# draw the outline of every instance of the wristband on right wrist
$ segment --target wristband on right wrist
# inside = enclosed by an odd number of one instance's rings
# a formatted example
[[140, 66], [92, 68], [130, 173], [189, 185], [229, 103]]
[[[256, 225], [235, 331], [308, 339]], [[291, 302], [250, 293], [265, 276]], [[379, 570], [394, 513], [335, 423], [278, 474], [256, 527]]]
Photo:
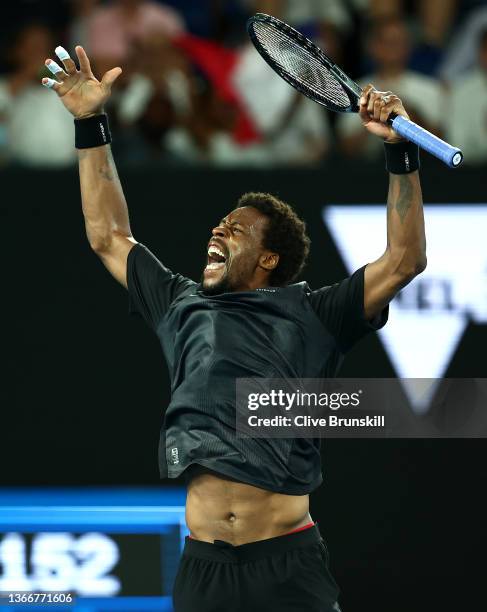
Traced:
[[75, 131], [75, 148], [80, 149], [91, 148], [105, 145], [112, 142], [107, 115], [105, 113], [82, 119], [74, 119]]
[[419, 148], [416, 144], [409, 141], [403, 141], [396, 143], [390, 143], [384, 142], [384, 147], [386, 163], [386, 169], [393, 174], [408, 174], [420, 169]]

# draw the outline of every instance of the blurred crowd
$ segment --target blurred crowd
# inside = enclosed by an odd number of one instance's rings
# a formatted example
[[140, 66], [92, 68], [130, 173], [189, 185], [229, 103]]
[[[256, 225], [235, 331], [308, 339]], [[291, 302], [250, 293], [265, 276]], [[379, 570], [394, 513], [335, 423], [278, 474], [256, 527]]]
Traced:
[[67, 167], [75, 162], [73, 120], [53, 93], [40, 85], [41, 78], [49, 75], [43, 61], [54, 57], [54, 47], [62, 44], [73, 56], [76, 43], [85, 47], [97, 77], [116, 65], [123, 68], [108, 107], [117, 161], [136, 164], [153, 161], [173, 165], [255, 166], [263, 167], [319, 164], [336, 150], [349, 157], [373, 159], [382, 155], [380, 141], [368, 136], [356, 114], [333, 114], [299, 94], [272, 72], [248, 41], [244, 23], [255, 12], [269, 13], [285, 20], [314, 40], [361, 85], [371, 82], [379, 89], [392, 91], [400, 96], [413, 120], [464, 150], [467, 164], [487, 163], [487, 0], [64, 0], [26, 0], [3, 6], [0, 51], [0, 165]]

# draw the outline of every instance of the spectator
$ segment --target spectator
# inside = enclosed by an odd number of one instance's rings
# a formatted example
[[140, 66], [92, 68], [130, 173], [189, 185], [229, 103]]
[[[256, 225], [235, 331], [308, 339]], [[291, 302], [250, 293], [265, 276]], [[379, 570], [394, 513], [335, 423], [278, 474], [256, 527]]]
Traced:
[[[453, 25], [459, 3], [458, 0], [417, 0], [415, 9], [421, 28], [421, 39], [428, 45], [440, 48], [445, 44], [448, 35]], [[404, 13], [405, 5], [409, 4], [404, 0], [370, 0], [370, 14], [373, 19], [388, 17], [398, 17]]]
[[231, 102], [221, 97], [211, 83], [203, 79], [193, 101], [193, 109], [186, 122], [169, 131], [165, 139], [165, 146], [174, 159], [178, 159], [181, 163], [200, 164], [208, 164], [220, 166], [253, 165], [262, 163], [265, 159], [263, 152], [258, 145], [252, 144], [244, 147], [237, 142], [233, 135], [238, 117], [238, 108]]
[[122, 149], [116, 153], [127, 161], [142, 161], [148, 158], [159, 158], [164, 154], [163, 141], [167, 131], [185, 120], [190, 112], [192, 92], [194, 84], [191, 67], [186, 57], [168, 38], [161, 34], [154, 33], [135, 45], [128, 77], [126, 87], [114, 97], [114, 116], [118, 121], [117, 142]]
[[164, 0], [165, 4], [170, 5], [177, 9], [183, 17], [187, 30], [193, 35], [218, 42], [227, 46], [237, 46], [246, 35], [245, 22], [249, 15], [247, 6], [240, 0]]
[[74, 138], [74, 128], [72, 119], [53, 94], [41, 85], [40, 80], [43, 75], [44, 60], [51, 55], [54, 47], [50, 31], [43, 24], [31, 24], [23, 27], [17, 34], [16, 39], [8, 53], [11, 70], [8, 75], [0, 79], [0, 122], [4, 132], [4, 157], [11, 161], [32, 166], [53, 166], [70, 164], [75, 161]]
[[487, 162], [487, 28], [485, 28], [480, 36], [477, 67], [471, 69], [469, 73], [452, 86], [450, 98], [450, 107], [445, 128], [448, 140], [463, 150], [466, 163], [478, 164]]
[[246, 0], [255, 11], [271, 14], [283, 20], [295, 27], [307, 35], [318, 39], [318, 43], [329, 56], [339, 63], [343, 65], [345, 60], [344, 45], [345, 39], [350, 40], [356, 15], [365, 13], [368, 7], [368, 0], [329, 0], [325, 1], [321, 0]]
[[122, 65], [126, 63], [135, 44], [139, 43], [146, 37], [155, 33], [164, 35], [170, 38], [180, 35], [184, 30], [184, 24], [178, 13], [173, 9], [162, 4], [148, 0], [113, 0], [109, 5], [97, 8], [89, 18], [87, 26], [88, 36], [88, 49], [96, 67], [97, 72], [101, 74], [115, 65]]
[[267, 13], [288, 21], [292, 25], [298, 27], [306, 27], [313, 22], [317, 23], [324, 22], [332, 25], [340, 31], [344, 31], [350, 29], [353, 24], [351, 9], [361, 12], [367, 9], [368, 0], [350, 0], [350, 2], [343, 2], [343, 0], [328, 0], [326, 3], [321, 0], [301, 0], [298, 2], [291, 0], [247, 0], [247, 3], [252, 5], [255, 11]]
[[[321, 160], [329, 144], [329, 129], [326, 115], [321, 107], [298, 94], [265, 64], [252, 46], [248, 45], [237, 54], [234, 62], [227, 61], [228, 72], [225, 80], [207, 88], [194, 104], [191, 117], [185, 129], [179, 128], [169, 133], [166, 143], [173, 153], [189, 161], [219, 165], [243, 165], [274, 166], [305, 165], [315, 163]], [[210, 64], [207, 60], [206, 67], [208, 74], [212, 73]]]
[[218, 97], [213, 88], [208, 88], [204, 96], [199, 97], [198, 112], [192, 117], [192, 121], [185, 130], [178, 128], [169, 132], [166, 139], [166, 146], [172, 153], [174, 158], [178, 157], [182, 161], [199, 164], [204, 163], [219, 166], [254, 166], [263, 167], [311, 165], [321, 160], [326, 149], [327, 139], [323, 137], [325, 123], [324, 117], [314, 112], [313, 103], [296, 94], [291, 95], [293, 99], [288, 117], [290, 123], [273, 134], [264, 138], [262, 142], [244, 145], [237, 142], [233, 136], [236, 118], [236, 108]]
[[89, 50], [89, 25], [93, 15], [99, 3], [99, 0], [72, 0], [71, 5], [71, 17], [68, 29], [68, 37], [69, 47], [73, 49], [76, 45], [80, 45]]
[[474, 10], [467, 16], [454, 35], [447, 49], [444, 60], [440, 68], [439, 75], [446, 83], [450, 83], [462, 76], [468, 70], [475, 66], [477, 62], [477, 52], [480, 38], [482, 33], [487, 27], [487, 5]]
[[[434, 133], [438, 133], [441, 119], [441, 90], [438, 82], [434, 79], [409, 70], [407, 68], [411, 48], [408, 30], [404, 22], [400, 18], [392, 17], [375, 21], [370, 31], [369, 45], [369, 53], [375, 65], [375, 72], [359, 80], [359, 84], [363, 87], [368, 83], [373, 83], [378, 90], [392, 91], [401, 98], [412, 120]], [[371, 137], [362, 128], [358, 115], [348, 114], [340, 117], [337, 123], [337, 133], [341, 149], [349, 155], [365, 154], [370, 157], [381, 154], [381, 145], [378, 139]]]
[[321, 160], [330, 145], [330, 132], [327, 114], [321, 106], [297, 93], [267, 65], [250, 44], [243, 47], [233, 78], [233, 82], [245, 107], [262, 138], [262, 143], [267, 152], [269, 163], [288, 165], [303, 165], [315, 163]]
[[414, 23], [417, 34], [415, 48], [410, 61], [410, 67], [425, 74], [436, 75], [443, 57], [444, 47], [453, 26], [458, 10], [459, 0], [417, 0], [413, 5], [405, 0], [370, 0], [370, 15], [372, 19], [395, 16], [401, 16], [407, 8], [414, 10]]

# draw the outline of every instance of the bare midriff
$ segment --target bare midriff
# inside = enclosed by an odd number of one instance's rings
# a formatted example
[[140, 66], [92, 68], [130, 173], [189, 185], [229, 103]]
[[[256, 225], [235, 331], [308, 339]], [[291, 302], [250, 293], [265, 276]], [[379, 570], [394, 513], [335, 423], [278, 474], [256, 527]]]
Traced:
[[309, 512], [309, 495], [289, 495], [271, 492], [254, 486], [231, 480], [213, 473], [202, 473], [194, 476], [189, 482], [186, 509], [186, 520], [191, 536], [195, 539], [212, 543], [216, 540], [223, 540], [236, 546], [283, 535], [308, 524], [311, 520]]

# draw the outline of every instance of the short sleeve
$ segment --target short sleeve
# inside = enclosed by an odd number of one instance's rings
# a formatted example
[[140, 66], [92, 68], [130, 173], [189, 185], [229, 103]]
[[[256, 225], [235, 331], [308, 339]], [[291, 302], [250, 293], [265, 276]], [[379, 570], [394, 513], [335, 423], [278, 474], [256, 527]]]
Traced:
[[340, 282], [328, 287], [324, 287], [310, 292], [309, 297], [312, 306], [317, 315], [329, 332], [336, 338], [340, 351], [344, 353], [351, 349], [353, 345], [369, 332], [378, 330], [386, 324], [388, 316], [388, 306], [372, 321], [366, 320], [364, 312], [364, 277], [365, 265], [352, 275]]
[[179, 274], [174, 274], [160, 262], [150, 250], [139, 242], [130, 250], [127, 260], [127, 286], [129, 294], [129, 312], [141, 315], [153, 330], [155, 329], [173, 301], [178, 297], [187, 292], [191, 292], [198, 284]]

